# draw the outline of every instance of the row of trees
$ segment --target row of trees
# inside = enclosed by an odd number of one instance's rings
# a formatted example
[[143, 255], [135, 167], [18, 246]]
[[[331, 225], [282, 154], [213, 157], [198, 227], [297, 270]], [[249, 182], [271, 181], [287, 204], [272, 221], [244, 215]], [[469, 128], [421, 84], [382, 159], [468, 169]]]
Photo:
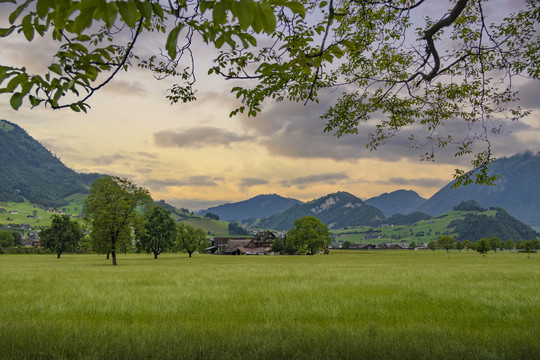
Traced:
[[[438, 248], [444, 248], [447, 252], [454, 247], [460, 251], [464, 248], [468, 253], [469, 249], [478, 252], [485, 256], [491, 249], [495, 252], [499, 249], [511, 250], [515, 248], [524, 252], [529, 253], [536, 249], [540, 248], [540, 240], [519, 240], [515, 243], [509, 239], [503, 242], [497, 237], [483, 238], [479, 240], [475, 243], [469, 240], [457, 242], [453, 236], [443, 235], [437, 241], [433, 241], [427, 244], [427, 247], [433, 251]], [[411, 247], [416, 247], [416, 244], [411, 243]]]
[[[182, 223], [177, 224], [171, 215], [170, 211], [152, 202], [147, 190], [126, 179], [107, 175], [92, 182], [90, 193], [85, 203], [86, 210], [84, 219], [90, 230], [89, 234], [92, 250], [112, 256], [112, 265], [117, 265], [116, 254], [120, 251], [127, 251], [135, 237], [137, 251], [151, 253], [157, 258], [159, 254], [168, 251], [185, 251], [191, 256], [194, 252], [204, 250], [208, 245], [205, 232]], [[59, 215], [55, 214], [52, 218], [51, 226], [40, 233], [42, 247], [56, 252], [58, 259], [63, 252], [75, 250], [83, 237], [83, 229], [76, 219], [72, 219], [67, 215]]]

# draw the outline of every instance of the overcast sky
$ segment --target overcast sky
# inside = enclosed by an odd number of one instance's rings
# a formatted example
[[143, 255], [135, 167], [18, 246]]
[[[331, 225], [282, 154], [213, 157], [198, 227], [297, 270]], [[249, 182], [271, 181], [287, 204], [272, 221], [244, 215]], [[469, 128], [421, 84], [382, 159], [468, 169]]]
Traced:
[[[165, 91], [171, 84], [154, 80], [151, 74], [136, 70], [121, 74], [110, 84], [97, 93], [89, 102], [92, 107], [88, 114], [79, 114], [68, 110], [30, 109], [26, 106], [15, 112], [9, 106], [9, 96], [0, 95], [0, 117], [17, 124], [48, 148], [68, 166], [79, 172], [96, 172], [127, 177], [150, 190], [156, 200], [163, 199], [173, 204], [194, 210], [224, 203], [240, 201], [261, 194], [275, 193], [305, 201], [338, 191], [347, 191], [363, 199], [399, 189], [411, 189], [428, 198], [451, 180], [455, 167], [466, 168], [468, 159], [456, 160], [450, 152], [439, 152], [435, 162], [419, 162], [419, 155], [426, 151], [410, 149], [406, 138], [417, 130], [409, 130], [375, 152], [367, 151], [365, 144], [370, 125], [360, 129], [362, 133], [338, 138], [323, 132], [325, 123], [318, 118], [337, 95], [330, 92], [323, 93], [319, 104], [302, 104], [268, 101], [263, 107], [263, 112], [254, 119], [241, 116], [229, 118], [229, 112], [239, 104], [229, 92], [232, 84], [215, 76], [206, 77], [211, 51], [204, 48], [195, 48], [198, 70], [197, 99], [195, 103], [170, 105], [165, 98]], [[538, 117], [540, 87], [538, 82], [524, 81], [520, 85], [522, 106], [534, 110], [528, 118], [518, 123], [505, 123], [506, 135], [498, 136], [493, 146], [497, 156], [511, 155], [527, 150], [538, 151], [540, 147], [540, 124]], [[28, 42], [20, 36], [0, 40], [0, 64], [28, 64], [37, 68], [51, 59], [50, 50], [44, 42]], [[447, 132], [459, 133], [466, 130], [457, 120], [446, 125]], [[504, 11], [511, 0], [490, 2]], [[0, 16], [0, 27], [7, 27], [4, 12]], [[145, 47], [149, 40], [144, 38], [139, 47]]]

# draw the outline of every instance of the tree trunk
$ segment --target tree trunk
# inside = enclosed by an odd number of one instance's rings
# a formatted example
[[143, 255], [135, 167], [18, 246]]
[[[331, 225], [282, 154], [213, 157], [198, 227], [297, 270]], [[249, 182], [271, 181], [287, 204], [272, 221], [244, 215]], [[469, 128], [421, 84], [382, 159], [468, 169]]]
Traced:
[[112, 265], [115, 266], [117, 265], [116, 258], [116, 252], [114, 251], [110, 252], [112, 253]]
[[190, 259], [192, 256], [192, 252], [188, 252], [189, 256]]
[[57, 259], [61, 259], [60, 258], [61, 253], [57, 253]]
[[154, 259], [157, 259], [158, 255], [157, 253], [154, 253]]
[[106, 257], [107, 260], [109, 260], [110, 256], [110, 254], [111, 253], [107, 252]]

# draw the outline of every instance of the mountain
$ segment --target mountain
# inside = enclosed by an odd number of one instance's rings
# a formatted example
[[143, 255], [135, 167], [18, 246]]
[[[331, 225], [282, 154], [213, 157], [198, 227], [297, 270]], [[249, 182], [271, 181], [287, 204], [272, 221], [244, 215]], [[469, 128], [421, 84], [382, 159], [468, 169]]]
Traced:
[[409, 214], [413, 212], [427, 200], [418, 195], [415, 191], [409, 190], [398, 190], [390, 193], [386, 193], [366, 200], [364, 202], [381, 210], [387, 218], [395, 214]]
[[51, 207], [59, 207], [68, 203], [65, 198], [76, 193], [88, 193], [88, 187], [94, 180], [103, 175], [95, 174], [79, 174], [67, 167], [47, 149], [29, 135], [17, 125], [4, 120], [0, 120], [0, 201], [8, 201], [21, 202], [25, 199], [35, 204]]
[[365, 204], [362, 200], [347, 192], [337, 192], [306, 203], [297, 204], [281, 213], [270, 216], [259, 220], [255, 222], [256, 227], [280, 230], [288, 230], [294, 227], [295, 220], [304, 216], [314, 216], [316, 217], [331, 228], [343, 228], [351, 226], [368, 225], [376, 225], [380, 220], [385, 219], [384, 214], [375, 207]]
[[301, 201], [290, 198], [285, 198], [275, 194], [268, 195], [259, 195], [247, 200], [235, 203], [229, 203], [222, 205], [213, 207], [196, 212], [201, 215], [204, 215], [209, 212], [219, 215], [220, 218], [229, 221], [233, 220], [242, 221], [251, 218], [260, 218], [269, 216], [273, 214], [279, 213], [290, 208], [291, 206], [302, 203]]
[[500, 175], [496, 186], [491, 186], [471, 184], [454, 189], [452, 181], [421, 205], [417, 210], [433, 215], [440, 214], [451, 210], [462, 201], [473, 200], [483, 207], [488, 208], [494, 206], [503, 208], [513, 216], [525, 223], [532, 226], [540, 226], [540, 193], [539, 189], [540, 179], [540, 153], [527, 153], [515, 155], [511, 157], [498, 159], [489, 166], [489, 174], [496, 174]]

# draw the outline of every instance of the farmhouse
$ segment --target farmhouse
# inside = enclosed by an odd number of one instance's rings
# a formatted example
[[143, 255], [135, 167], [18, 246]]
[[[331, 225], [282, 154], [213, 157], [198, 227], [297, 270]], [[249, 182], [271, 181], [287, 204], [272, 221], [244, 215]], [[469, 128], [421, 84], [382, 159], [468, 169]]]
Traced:
[[271, 231], [264, 231], [262, 232], [258, 232], [252, 239], [246, 238], [215, 238], [210, 240], [212, 245], [206, 249], [206, 253], [232, 255], [239, 255], [243, 254], [248, 255], [253, 255], [266, 254], [270, 252], [272, 244], [276, 237]]

